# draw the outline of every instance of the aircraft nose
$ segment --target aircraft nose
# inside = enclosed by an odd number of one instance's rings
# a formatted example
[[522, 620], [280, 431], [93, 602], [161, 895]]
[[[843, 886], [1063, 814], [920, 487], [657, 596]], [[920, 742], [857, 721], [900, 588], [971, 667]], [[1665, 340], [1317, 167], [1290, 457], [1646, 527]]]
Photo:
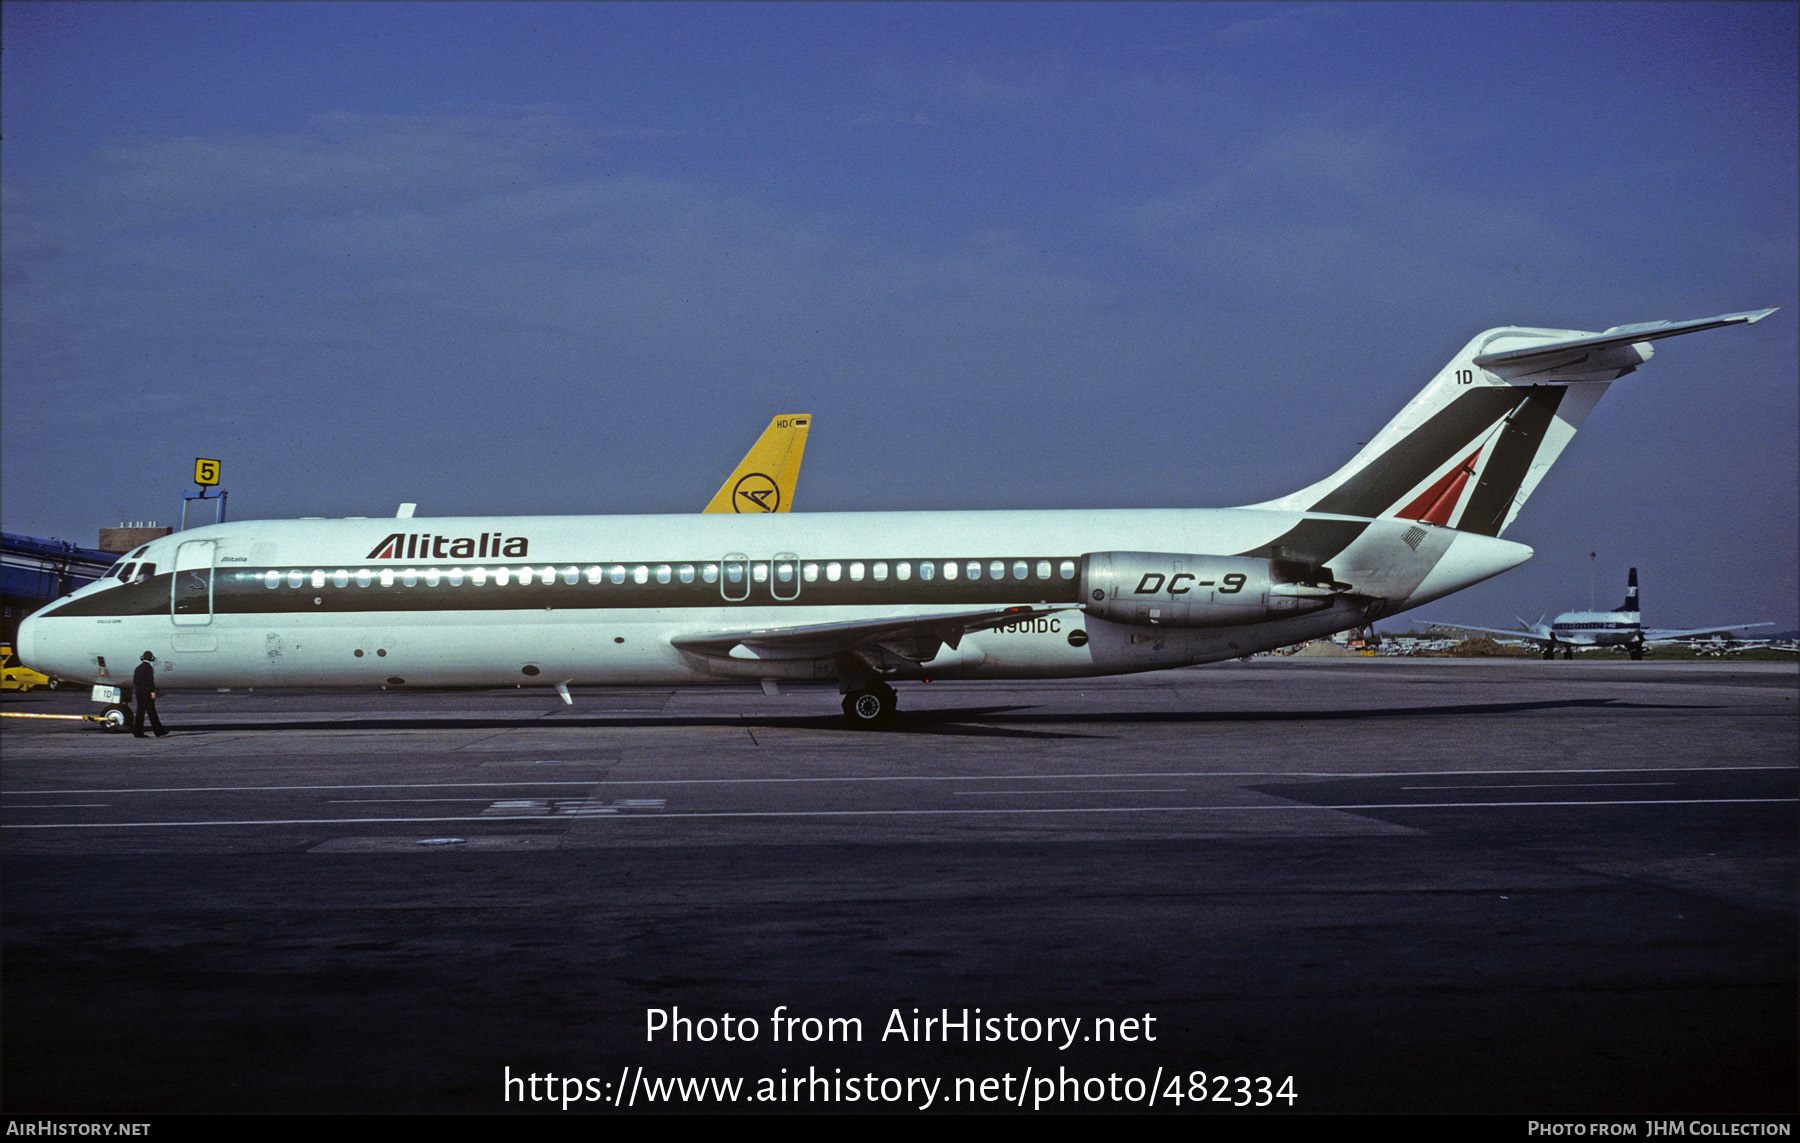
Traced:
[[21, 623], [15, 639], [15, 652], [20, 662], [27, 666], [34, 666], [36, 661], [36, 629], [39, 623], [34, 616], [27, 616]]

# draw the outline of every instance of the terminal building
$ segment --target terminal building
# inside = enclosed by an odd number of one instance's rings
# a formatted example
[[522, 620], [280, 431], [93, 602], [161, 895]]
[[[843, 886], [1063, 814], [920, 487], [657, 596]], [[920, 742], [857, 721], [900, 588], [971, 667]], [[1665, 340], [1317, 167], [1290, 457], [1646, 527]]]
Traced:
[[121, 523], [120, 527], [100, 529], [97, 547], [85, 548], [66, 541], [33, 537], [7, 532], [0, 534], [0, 641], [12, 646], [21, 620], [35, 610], [90, 583], [104, 575], [124, 552], [173, 531], [171, 527], [143, 521]]

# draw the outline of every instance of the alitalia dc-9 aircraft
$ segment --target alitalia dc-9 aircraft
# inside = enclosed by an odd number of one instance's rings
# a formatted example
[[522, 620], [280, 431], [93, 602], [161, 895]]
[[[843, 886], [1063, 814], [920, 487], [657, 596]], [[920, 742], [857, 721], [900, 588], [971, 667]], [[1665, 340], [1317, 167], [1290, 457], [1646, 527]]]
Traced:
[[1233, 509], [1075, 510], [245, 521], [205, 526], [159, 539], [127, 554], [116, 573], [25, 619], [16, 649], [23, 662], [64, 679], [90, 681], [120, 723], [119, 693], [145, 650], [155, 653], [159, 687], [555, 687], [567, 701], [570, 685], [651, 685], [836, 680], [851, 725], [883, 726], [895, 712], [894, 680], [928, 678], [1057, 678], [1136, 672], [1226, 660], [1323, 636], [1420, 606], [1519, 565], [1532, 549], [1500, 537], [1610, 383], [1651, 359], [1653, 340], [1762, 319], [1764, 310], [1690, 321], [1641, 323], [1595, 333], [1519, 327], [1492, 328], [1471, 340], [1379, 434], [1333, 475], [1278, 499]]

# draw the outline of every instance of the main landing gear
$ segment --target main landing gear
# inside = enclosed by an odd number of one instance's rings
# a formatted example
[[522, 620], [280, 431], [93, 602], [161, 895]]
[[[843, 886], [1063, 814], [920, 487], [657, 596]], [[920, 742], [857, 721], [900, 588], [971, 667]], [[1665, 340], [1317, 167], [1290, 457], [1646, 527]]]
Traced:
[[881, 681], [875, 680], [860, 688], [848, 692], [843, 699], [842, 708], [846, 719], [851, 727], [859, 729], [878, 729], [890, 724], [897, 706], [897, 696], [892, 687]]

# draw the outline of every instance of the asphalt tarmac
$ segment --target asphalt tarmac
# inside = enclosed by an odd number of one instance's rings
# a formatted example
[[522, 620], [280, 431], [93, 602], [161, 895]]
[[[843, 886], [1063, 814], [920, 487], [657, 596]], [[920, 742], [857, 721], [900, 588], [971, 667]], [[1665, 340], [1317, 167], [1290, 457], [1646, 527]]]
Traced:
[[[543, 691], [407, 693], [168, 693], [157, 704], [172, 736], [142, 741], [71, 721], [2, 719], [3, 1107], [13, 1113], [774, 1110], [1296, 1111], [1709, 1114], [1794, 1113], [1797, 1103], [1797, 775], [1800, 669], [1785, 664], [1268, 659], [1104, 681], [902, 686], [900, 721], [887, 733], [841, 729], [834, 690], [577, 690], [572, 708]], [[89, 713], [85, 694], [6, 694], [5, 712]], [[743, 1088], [673, 1089], [676, 1080], [743, 1081]]]

